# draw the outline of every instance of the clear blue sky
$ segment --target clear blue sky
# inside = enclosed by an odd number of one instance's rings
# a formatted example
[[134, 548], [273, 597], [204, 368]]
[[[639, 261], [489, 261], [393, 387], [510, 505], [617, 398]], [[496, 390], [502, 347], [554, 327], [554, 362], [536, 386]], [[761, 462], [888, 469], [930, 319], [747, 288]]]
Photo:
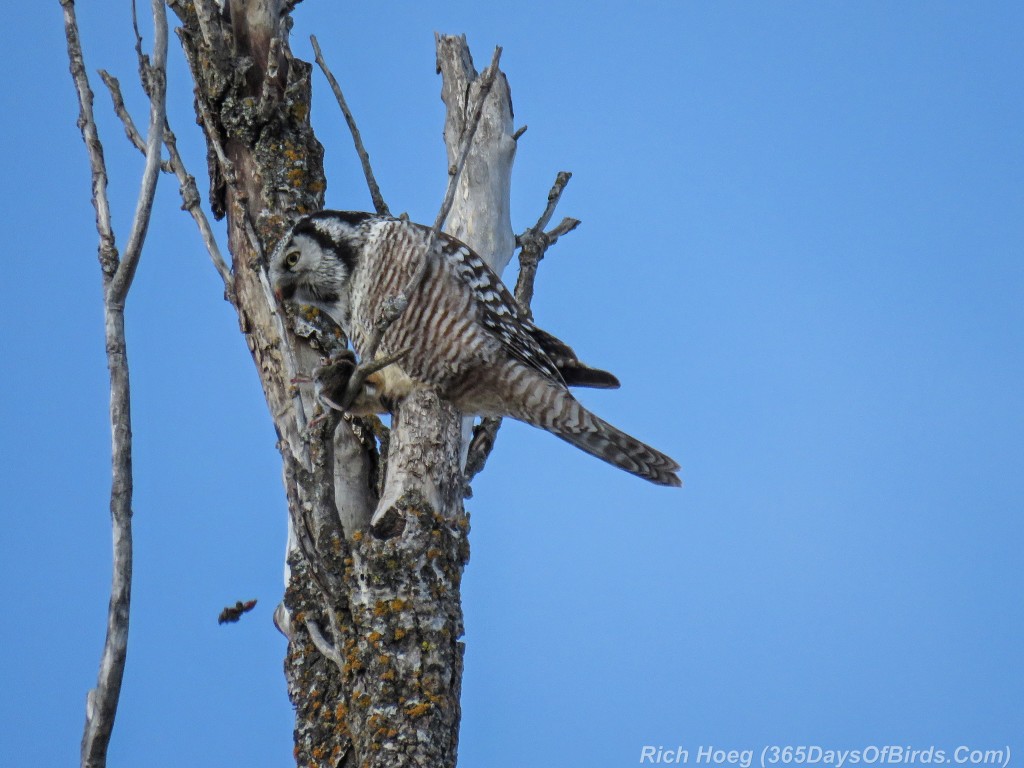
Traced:
[[[1024, 760], [1024, 489], [1024, 11], [1019, 3], [568, 3], [483, 11], [479, 2], [362, 4], [307, 0], [295, 12], [294, 51], [311, 59], [307, 35], [315, 30], [357, 116], [390, 207], [429, 222], [443, 193], [442, 114], [432, 32], [466, 32], [479, 64], [501, 43], [518, 124], [529, 124], [517, 155], [512, 214], [517, 231], [536, 220], [557, 170], [575, 173], [559, 212], [585, 222], [542, 262], [535, 307], [538, 322], [623, 380], [622, 390], [582, 394], [597, 413], [676, 457], [683, 464], [684, 490], [653, 488], [529, 427], [507, 425], [472, 501], [472, 556], [464, 580], [467, 649], [460, 764], [467, 766], [637, 766], [643, 746], [749, 749], [783, 745], [1006, 748]], [[127, 675], [111, 753], [111, 766], [288, 765], [293, 721], [280, 670], [285, 644], [269, 617], [281, 594], [286, 511], [274, 434], [244, 342], [172, 179], [166, 177], [127, 313], [136, 445], [136, 577]], [[57, 0], [14, 4], [0, 51], [6, 256], [3, 331], [0, 580], [5, 642], [0, 659], [0, 764], [62, 767], [76, 762], [86, 693], [95, 681], [109, 586], [107, 390], [95, 231]], [[127, 2], [81, 2], [87, 65], [120, 75], [142, 124]], [[336, 105], [318, 74], [313, 118], [327, 153], [330, 207], [366, 209], [370, 204]], [[124, 244], [140, 171], [94, 75], [120, 244]], [[169, 113], [191, 171], [201, 177], [206, 164], [180, 50], [173, 36]], [[237, 626], [216, 625], [223, 605], [255, 597], [260, 605]]]

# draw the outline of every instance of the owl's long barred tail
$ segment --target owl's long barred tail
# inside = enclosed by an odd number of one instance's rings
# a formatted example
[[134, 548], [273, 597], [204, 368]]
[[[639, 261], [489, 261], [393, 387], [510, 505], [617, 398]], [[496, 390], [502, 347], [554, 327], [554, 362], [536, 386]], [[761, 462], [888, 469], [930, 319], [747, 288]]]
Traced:
[[677, 474], [680, 465], [668, 456], [618, 429], [586, 409], [565, 389], [550, 384], [540, 399], [531, 410], [514, 414], [515, 417], [546, 430], [586, 452], [619, 468], [659, 485], [679, 487], [683, 484]]

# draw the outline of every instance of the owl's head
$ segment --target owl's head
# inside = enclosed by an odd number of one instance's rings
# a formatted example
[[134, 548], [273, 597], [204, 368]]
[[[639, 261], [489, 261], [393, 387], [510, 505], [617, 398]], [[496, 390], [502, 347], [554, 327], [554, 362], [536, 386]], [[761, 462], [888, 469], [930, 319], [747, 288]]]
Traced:
[[367, 213], [324, 210], [300, 219], [276, 247], [269, 264], [269, 280], [276, 296], [281, 299], [319, 307], [340, 322], [349, 279], [357, 264], [365, 241], [365, 224], [375, 215]]

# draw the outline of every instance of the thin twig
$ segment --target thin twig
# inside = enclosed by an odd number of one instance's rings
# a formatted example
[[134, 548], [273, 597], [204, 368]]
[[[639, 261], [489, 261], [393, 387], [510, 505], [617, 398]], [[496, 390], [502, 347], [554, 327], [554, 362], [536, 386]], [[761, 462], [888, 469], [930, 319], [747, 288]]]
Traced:
[[315, 35], [311, 35], [310, 39], [315, 53], [315, 60], [327, 78], [329, 82], [347, 123], [355, 145], [374, 206], [375, 212], [380, 215], [391, 216], [390, 211], [382, 196], [371, 167], [370, 160], [354, 118], [349, 108], [338, 83], [325, 61]]
[[113, 275], [119, 263], [112, 226], [107, 188], [108, 180], [102, 147], [98, 134], [93, 112], [93, 95], [85, 68], [75, 13], [74, 0], [61, 0], [64, 13], [64, 19], [71, 73], [76, 87], [80, 108], [79, 123], [90, 161], [92, 184], [92, 198], [96, 214], [96, 225], [100, 237], [99, 258], [104, 275]]
[[567, 234], [575, 229], [581, 224], [580, 220], [566, 216], [558, 225], [544, 233], [544, 238], [548, 248], [555, 244], [561, 236]]
[[544, 232], [571, 177], [571, 172], [562, 171], [557, 174], [554, 182], [548, 194], [546, 207], [534, 226], [528, 229], [516, 239], [521, 248], [519, 256], [520, 270], [514, 293], [518, 303], [527, 317], [532, 318], [531, 306], [537, 268], [547, 249], [558, 237], [575, 228], [580, 222], [574, 219], [565, 219], [549, 233]]
[[[146, 145], [125, 105], [119, 82], [117, 78], [111, 75], [105, 69], [100, 69], [99, 74], [110, 92], [115, 112], [122, 122], [128, 139], [144, 156], [146, 151]], [[173, 169], [169, 161], [161, 161], [161, 170], [167, 173], [172, 173]]]
[[212, 262], [224, 284], [225, 297], [229, 302], [234, 303], [234, 282], [231, 269], [221, 253], [210, 224], [201, 205], [201, 199], [194, 177], [187, 172], [176, 146], [176, 138], [169, 125], [165, 124], [164, 142], [168, 150], [169, 161], [179, 182], [179, 190], [183, 203], [183, 208], [188, 211], [195, 221]]
[[153, 0], [154, 47], [152, 65], [146, 58], [144, 84], [151, 100], [150, 121], [147, 137], [146, 162], [132, 226], [121, 263], [108, 289], [108, 298], [116, 303], [122, 304], [133, 279], [148, 229], [160, 166], [166, 111], [165, 104], [166, 82], [167, 26], [166, 14], [163, 0]]

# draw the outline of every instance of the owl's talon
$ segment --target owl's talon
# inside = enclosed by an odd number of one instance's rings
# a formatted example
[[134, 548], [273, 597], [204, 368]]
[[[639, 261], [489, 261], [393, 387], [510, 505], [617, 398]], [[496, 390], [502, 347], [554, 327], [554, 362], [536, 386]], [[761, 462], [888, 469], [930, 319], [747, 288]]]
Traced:
[[407, 347], [395, 353], [381, 357], [357, 366], [348, 382], [344, 397], [344, 404], [346, 409], [351, 406], [362, 392], [368, 379], [377, 372], [398, 361], [411, 350]]

